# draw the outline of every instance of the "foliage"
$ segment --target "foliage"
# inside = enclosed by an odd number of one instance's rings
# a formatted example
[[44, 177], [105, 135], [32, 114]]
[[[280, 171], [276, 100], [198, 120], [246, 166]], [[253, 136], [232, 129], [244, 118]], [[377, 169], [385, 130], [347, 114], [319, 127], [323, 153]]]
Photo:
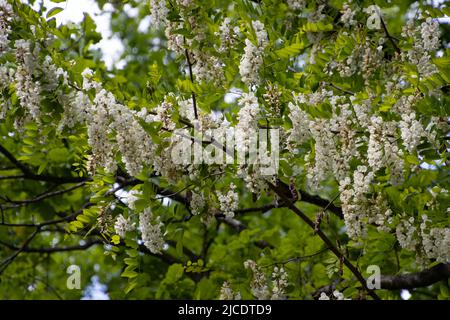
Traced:
[[[450, 13], [449, 5], [430, 6], [428, 2], [392, 1], [225, 0], [111, 1], [96, 0], [100, 8], [111, 10], [111, 30], [123, 42], [122, 67], [107, 69], [96, 46], [102, 39], [88, 13], [80, 24], [57, 25], [55, 18], [64, 8], [64, 1], [54, 1], [57, 7], [35, 11], [25, 2], [0, 0], [0, 188], [1, 210], [0, 237], [0, 299], [78, 299], [86, 295], [95, 275], [106, 287], [111, 299], [163, 299], [272, 298], [311, 299], [338, 289], [347, 298], [400, 299], [400, 287], [371, 291], [362, 280], [369, 265], [378, 265], [383, 275], [401, 275], [450, 263], [449, 173], [450, 59], [448, 26], [438, 21]], [[196, 130], [244, 128], [237, 141], [246, 141], [251, 133], [268, 126], [280, 131], [279, 171], [273, 176], [258, 175], [258, 165], [238, 164], [174, 163], [172, 156], [179, 128], [190, 137]], [[409, 291], [415, 299], [449, 299], [449, 282], [445, 276], [442, 281]], [[81, 290], [66, 289], [67, 266], [81, 266]], [[367, 23], [371, 13], [365, 9], [376, 3], [381, 13], [380, 27], [372, 28]], [[138, 26], [151, 15], [152, 23], [144, 32]], [[130, 8], [137, 9], [137, 16], [129, 16]], [[205, 147], [215, 144], [206, 138]]]

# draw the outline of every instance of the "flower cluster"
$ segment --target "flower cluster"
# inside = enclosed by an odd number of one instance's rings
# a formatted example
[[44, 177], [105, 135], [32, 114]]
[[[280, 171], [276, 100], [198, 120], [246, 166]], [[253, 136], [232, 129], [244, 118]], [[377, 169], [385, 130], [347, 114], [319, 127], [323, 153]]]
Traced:
[[164, 235], [163, 230], [164, 224], [160, 220], [159, 216], [155, 218], [154, 217], [150, 208], [146, 208], [144, 211], [139, 214], [139, 226], [142, 236], [142, 240], [144, 244], [152, 253], [157, 254], [161, 253], [165, 244], [164, 239]]
[[254, 297], [259, 300], [278, 300], [285, 299], [286, 291], [287, 286], [288, 288], [288, 276], [286, 272], [283, 267], [279, 267], [275, 266], [272, 273], [271, 286], [265, 274], [255, 261], [251, 260], [246, 260], [244, 264], [245, 269], [250, 269], [253, 274], [252, 280], [250, 284], [250, 289]]
[[286, 289], [288, 285], [288, 281], [287, 274], [283, 267], [279, 268], [280, 267], [274, 267], [272, 274], [272, 284], [273, 284], [271, 300], [280, 300], [285, 298]]
[[10, 24], [14, 16], [14, 11], [13, 13], [12, 6], [5, 0], [0, 0], [0, 57], [9, 50], [9, 41], [8, 37], [11, 32], [11, 28]]
[[121, 238], [125, 238], [127, 230], [128, 231], [134, 231], [135, 229], [135, 223], [131, 222], [130, 218], [125, 218], [121, 213], [116, 219], [114, 226], [115, 233], [121, 237]]
[[297, 147], [307, 141], [311, 135], [309, 129], [310, 118], [307, 112], [303, 111], [299, 106], [291, 102], [290, 101], [288, 105], [289, 111], [289, 117], [292, 123], [292, 128], [289, 132], [288, 143], [289, 150], [294, 153], [298, 153]]
[[340, 185], [339, 189], [340, 193], [340, 199], [342, 203], [342, 209], [347, 230], [349, 237], [357, 239], [365, 235], [366, 218], [368, 213], [368, 201], [366, 195], [369, 192], [373, 177], [373, 172], [367, 172], [367, 166], [358, 166], [357, 170], [354, 171], [353, 176], [353, 181], [348, 177], [340, 181]]
[[288, 0], [286, 1], [290, 9], [295, 10], [302, 10], [304, 9], [306, 5], [306, 1], [304, 0]]
[[204, 208], [206, 204], [205, 201], [204, 196], [202, 193], [198, 193], [194, 191], [193, 190], [190, 203], [192, 214], [197, 215], [201, 213]]
[[450, 228], [440, 227], [429, 227], [432, 221], [428, 217], [427, 215], [422, 215], [422, 220], [420, 225], [416, 225], [414, 217], [409, 217], [409, 219], [403, 219], [397, 224], [395, 233], [401, 247], [410, 251], [414, 251], [420, 254], [416, 257], [419, 261], [425, 257], [429, 259], [433, 259], [439, 262], [448, 263], [450, 260]]
[[109, 172], [113, 172], [116, 170], [117, 166], [114, 153], [114, 146], [110, 141], [109, 137], [112, 133], [110, 126], [109, 107], [115, 103], [115, 99], [113, 95], [104, 89], [101, 89], [96, 95], [93, 102], [92, 107], [89, 111], [88, 130], [87, 129], [88, 137], [88, 142], [92, 149], [93, 157], [93, 164], [103, 167]]
[[340, 19], [344, 24], [345, 26], [350, 27], [356, 25], [357, 21], [354, 18], [356, 14], [356, 11], [353, 10], [350, 4], [351, 4], [351, 0], [350, 1], [343, 4], [343, 8], [341, 12], [342, 14]]
[[245, 40], [245, 45], [244, 54], [241, 59], [239, 67], [239, 71], [243, 82], [250, 87], [254, 85], [258, 85], [260, 82], [259, 71], [263, 63], [263, 54], [266, 47], [268, 43], [267, 37], [267, 33], [263, 25], [260, 21], [256, 20], [251, 22], [256, 35], [257, 45], [254, 44], [248, 39]]
[[402, 114], [401, 116], [402, 120], [398, 123], [401, 131], [401, 137], [403, 141], [403, 144], [407, 150], [411, 153], [413, 153], [419, 144], [421, 139], [425, 134], [423, 127], [420, 122], [416, 120], [416, 115], [414, 111], [409, 114]]
[[239, 300], [241, 299], [241, 295], [240, 292], [234, 292], [229, 283], [230, 282], [225, 281], [222, 286], [220, 290], [220, 294], [219, 299], [222, 300]]
[[334, 290], [332, 295], [328, 296], [325, 292], [321, 292], [321, 294], [318, 300], [351, 300], [350, 298], [346, 299], [344, 295], [338, 290]]
[[450, 260], [450, 228], [430, 228], [427, 232], [426, 228], [422, 228], [422, 244], [427, 258], [432, 259], [436, 259], [436, 261], [444, 263], [448, 263]]
[[150, 0], [150, 10], [152, 23], [154, 23], [154, 25], [158, 27], [165, 24], [167, 21], [167, 16], [169, 12], [169, 11], [166, 4], [166, 0]]
[[214, 34], [220, 38], [221, 46], [218, 48], [218, 52], [226, 52], [230, 49], [234, 47], [237, 42], [239, 37], [240, 29], [238, 26], [233, 26], [232, 21], [229, 17], [226, 17], [223, 21], [219, 27], [219, 31]]
[[84, 123], [88, 116], [88, 111], [92, 109], [92, 104], [90, 100], [88, 95], [81, 91], [75, 92], [71, 92], [71, 94], [65, 95], [60, 96], [60, 103], [64, 106], [64, 110], [61, 121], [58, 126], [58, 130], [60, 131], [65, 127], [69, 128], [73, 128], [77, 123]]
[[414, 65], [416, 64], [419, 75], [427, 78], [437, 72], [437, 68], [431, 61], [432, 55], [430, 54], [439, 47], [439, 35], [440, 35], [438, 22], [428, 17], [420, 26], [414, 27], [414, 23], [411, 19], [403, 29], [402, 35], [408, 38], [412, 38], [413, 44], [411, 49], [406, 52], [402, 52], [402, 59]]
[[237, 192], [235, 191], [236, 187], [234, 184], [231, 184], [227, 193], [225, 194], [219, 191], [216, 192], [220, 207], [220, 209], [226, 217], [232, 218], [234, 217], [234, 213], [238, 208], [239, 200], [239, 196]]
[[255, 261], [251, 260], [246, 260], [244, 264], [245, 269], [249, 269], [253, 272], [253, 277], [250, 285], [252, 293], [256, 299], [261, 300], [267, 300], [271, 297], [269, 287], [267, 284], [267, 280], [265, 275], [261, 269], [256, 263]]
[[279, 117], [280, 115], [281, 107], [281, 103], [280, 99], [282, 95], [282, 93], [279, 88], [277, 84], [270, 84], [265, 87], [266, 91], [263, 95], [264, 100], [268, 105], [270, 107], [269, 112], [269, 116], [274, 117]]
[[[235, 128], [236, 132], [236, 146], [238, 155], [245, 155], [249, 151], [250, 139], [256, 137], [257, 131], [257, 123], [259, 114], [261, 110], [257, 98], [252, 91], [249, 93], [243, 93], [238, 103], [241, 108], [238, 113], [237, 118], [238, 122]], [[246, 161], [240, 161], [240, 163], [244, 163]]]
[[354, 47], [351, 54], [342, 61], [332, 61], [328, 63], [324, 70], [327, 74], [332, 75], [334, 74], [334, 69], [338, 71], [340, 76], [344, 78], [350, 77], [356, 75], [361, 75], [367, 82], [374, 73], [383, 63], [383, 38], [380, 38], [378, 46], [376, 47], [371, 43], [369, 38], [366, 39]]
[[[96, 89], [96, 95], [91, 105], [85, 95], [77, 95], [78, 106], [69, 106], [69, 114], [74, 109], [78, 109], [81, 114], [86, 113], [85, 119], [88, 129], [88, 142], [92, 149], [91, 163], [93, 167], [100, 166], [104, 168], [109, 172], [113, 172], [117, 168], [116, 155], [116, 150], [120, 151], [123, 162], [127, 171], [132, 175], [136, 175], [140, 173], [145, 165], [151, 164], [154, 159], [154, 146], [150, 137], [141, 126], [138, 120], [143, 114], [129, 109], [129, 108], [117, 102], [112, 93], [102, 88], [99, 83], [91, 79], [92, 73], [89, 69], [83, 72], [84, 79], [83, 82], [83, 87], [86, 91], [92, 88]], [[114, 136], [114, 140], [109, 137]]]
[[[19, 64], [15, 74], [16, 94], [22, 106], [34, 120], [39, 122], [41, 113], [40, 109], [41, 95], [41, 87], [40, 82], [35, 80], [33, 76], [35, 69], [35, 64], [33, 54], [38, 52], [32, 52], [32, 45], [31, 41], [25, 40], [16, 40], [15, 44], [16, 50], [16, 58]], [[39, 50], [36, 44], [35, 51]]]
[[192, 68], [192, 71], [195, 77], [198, 82], [211, 82], [217, 85], [221, 83], [224, 79], [223, 69], [223, 65], [221, 61], [216, 57], [206, 53], [200, 50], [196, 50], [192, 52], [194, 62], [196, 61]]
[[394, 121], [385, 121], [379, 116], [371, 116], [371, 122], [368, 128], [370, 136], [369, 136], [367, 157], [369, 166], [375, 171], [383, 167], [390, 168], [391, 183], [395, 185], [403, 181], [404, 176], [403, 173], [404, 164], [403, 157], [403, 150], [400, 149], [397, 143], [397, 123]]

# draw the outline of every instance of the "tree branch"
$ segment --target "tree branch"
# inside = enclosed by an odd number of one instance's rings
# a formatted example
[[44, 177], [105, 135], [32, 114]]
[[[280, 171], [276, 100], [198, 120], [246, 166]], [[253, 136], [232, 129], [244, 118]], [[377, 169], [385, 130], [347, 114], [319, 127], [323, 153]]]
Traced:
[[[74, 177], [61, 177], [46, 175], [37, 175], [33, 173], [30, 169], [19, 161], [5, 148], [0, 144], [0, 152], [13, 164], [24, 174], [21, 176], [13, 176], [16, 178], [22, 178], [32, 180], [51, 182], [60, 183], [60, 184], [65, 183], [73, 183], [85, 181], [90, 181], [90, 178]], [[7, 176], [3, 176], [2, 179], [7, 179]]]
[[0, 263], [0, 275], [1, 275], [20, 253], [25, 251], [30, 242], [33, 240], [38, 233], [40, 229], [38, 226], [34, 231], [25, 241], [21, 247], [17, 249], [17, 251], [7, 258]]
[[380, 12], [378, 12], [378, 16], [379, 14], [381, 24], [386, 36], [389, 40], [393, 46], [396, 52], [399, 54], [402, 52], [395, 42], [393, 37], [390, 34], [384, 21]]
[[7, 198], [1, 197], [5, 202], [9, 202], [13, 205], [3, 207], [3, 209], [14, 208], [27, 205], [28, 204], [39, 202], [45, 199], [56, 196], [64, 194], [77, 189], [85, 185], [87, 181], [83, 181], [69, 188], [52, 192], [45, 193], [41, 195], [31, 199], [21, 200], [11, 200]]
[[381, 289], [393, 290], [402, 289], [410, 289], [420, 287], [425, 287], [435, 283], [439, 281], [444, 280], [450, 278], [450, 263], [445, 264], [441, 263], [431, 268], [416, 273], [400, 275], [381, 275]]
[[[366, 281], [362, 275], [359, 271], [331, 241], [323, 232], [320, 228], [316, 233], [322, 240], [325, 244], [344, 264], [354, 275], [361, 284], [363, 288], [367, 291], [372, 298], [378, 300], [380, 299], [376, 293], [372, 290], [367, 287]], [[315, 231], [315, 223], [292, 203], [290, 199], [276, 186], [269, 182], [268, 183], [271, 189], [286, 202], [287, 206], [295, 213]]]
[[[191, 82], [194, 83], [192, 67], [192, 64], [189, 57], [189, 53], [187, 49], [185, 49], [185, 54], [189, 70], [190, 78]], [[197, 110], [196, 97], [194, 92], [192, 92], [192, 96], [194, 112], [195, 119], [198, 119], [198, 114]]]
[[[103, 241], [99, 240], [89, 240], [88, 242], [87, 240], [84, 244], [62, 247], [48, 247], [32, 248], [28, 248], [28, 247], [23, 249], [22, 252], [33, 253], [45, 253], [66, 252], [71, 251], [84, 250], [89, 248], [94, 245], [103, 243]], [[7, 242], [0, 241], [0, 245], [2, 245], [12, 250], [19, 250], [19, 248], [11, 244], [5, 243]]]

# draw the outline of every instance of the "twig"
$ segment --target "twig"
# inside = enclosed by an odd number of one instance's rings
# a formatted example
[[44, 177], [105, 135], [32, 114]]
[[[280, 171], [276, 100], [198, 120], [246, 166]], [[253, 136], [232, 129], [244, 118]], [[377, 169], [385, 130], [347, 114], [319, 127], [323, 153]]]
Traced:
[[[353, 273], [362, 286], [369, 294], [372, 298], [378, 300], [380, 299], [376, 293], [372, 290], [367, 287], [366, 281], [358, 270], [343, 254], [323, 232], [320, 228], [317, 232], [317, 234], [322, 240], [329, 249], [335, 254], [338, 259], [342, 259], [343, 264]], [[276, 186], [269, 182], [268, 183], [270, 188], [278, 194], [286, 203], [288, 207], [313, 229], [315, 228], [314, 222], [293, 204], [290, 199], [286, 197], [284, 193], [279, 191], [279, 190]]]
[[[189, 56], [189, 53], [187, 49], [185, 49], [185, 54], [188, 65], [190, 78], [191, 82], [194, 83], [193, 75], [192, 66]], [[196, 97], [194, 92], [192, 92], [192, 96], [194, 112], [195, 119], [198, 119], [197, 106], [196, 101]]]
[[20, 248], [13, 254], [0, 263], [0, 275], [1, 275], [20, 253], [27, 249], [27, 247], [29, 244], [34, 238], [38, 233], [41, 227], [37, 227], [33, 233], [29, 236]]

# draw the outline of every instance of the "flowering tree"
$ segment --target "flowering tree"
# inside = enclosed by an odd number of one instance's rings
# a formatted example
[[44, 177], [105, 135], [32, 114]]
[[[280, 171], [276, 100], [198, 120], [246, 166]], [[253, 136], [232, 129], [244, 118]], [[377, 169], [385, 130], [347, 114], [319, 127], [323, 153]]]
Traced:
[[[450, 255], [449, 180], [450, 53], [448, 49], [449, 27], [440, 20], [450, 13], [450, 6], [408, 1], [266, 0], [187, 0], [113, 1], [109, 6], [113, 34], [124, 42], [123, 67], [107, 69], [95, 44], [102, 39], [88, 13], [81, 24], [57, 25], [54, 17], [65, 7], [36, 11], [21, 1], [0, 0], [0, 248], [0, 298], [79, 298], [87, 295], [93, 278], [106, 285], [110, 298], [281, 299], [400, 299], [400, 289], [408, 289], [413, 298], [449, 298]], [[67, 268], [76, 264], [80, 273], [80, 291], [68, 286]], [[150, 18], [150, 27], [142, 32], [142, 22]], [[107, 2], [98, 0], [101, 9]]]

